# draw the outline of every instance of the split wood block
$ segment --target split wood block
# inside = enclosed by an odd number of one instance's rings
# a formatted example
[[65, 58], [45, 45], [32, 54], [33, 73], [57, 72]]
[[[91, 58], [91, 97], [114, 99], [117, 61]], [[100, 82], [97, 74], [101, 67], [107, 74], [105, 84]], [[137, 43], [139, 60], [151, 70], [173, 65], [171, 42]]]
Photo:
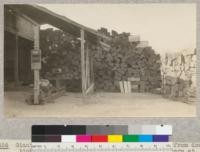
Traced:
[[125, 92], [124, 90], [125, 93], [129, 93], [128, 86], [128, 85], [127, 81], [123, 81], [124, 88]]
[[123, 81], [119, 81], [119, 84], [121, 93], [125, 93], [124, 84], [123, 86]]
[[129, 81], [127, 81], [127, 85], [128, 93], [131, 93], [132, 91], [131, 86], [131, 82]]

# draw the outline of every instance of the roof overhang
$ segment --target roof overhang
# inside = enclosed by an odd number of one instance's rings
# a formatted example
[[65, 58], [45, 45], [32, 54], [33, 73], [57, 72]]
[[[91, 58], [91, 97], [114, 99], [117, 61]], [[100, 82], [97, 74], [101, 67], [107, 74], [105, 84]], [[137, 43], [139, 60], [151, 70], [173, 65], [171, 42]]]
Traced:
[[37, 5], [23, 4], [8, 4], [10, 5], [5, 5], [5, 7], [10, 7], [24, 14], [41, 25], [45, 24], [49, 24], [64, 31], [65, 32], [69, 33], [77, 37], [80, 37], [80, 31], [81, 29], [85, 31], [86, 35], [86, 39], [87, 39], [91, 42], [96, 43], [98, 38], [109, 40], [110, 40], [110, 37], [108, 37], [100, 33], [95, 30], [80, 24], [64, 16], [62, 16], [51, 11], [43, 7]]

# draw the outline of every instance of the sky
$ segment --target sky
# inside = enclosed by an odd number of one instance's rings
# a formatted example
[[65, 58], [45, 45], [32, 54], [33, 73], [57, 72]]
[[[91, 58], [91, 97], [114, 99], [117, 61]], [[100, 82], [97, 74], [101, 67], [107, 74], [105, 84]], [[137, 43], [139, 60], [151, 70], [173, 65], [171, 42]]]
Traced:
[[[140, 39], [144, 41], [148, 41], [150, 46], [158, 53], [165, 54], [166, 52], [171, 53], [185, 49], [192, 49], [196, 48], [196, 5], [191, 3], [189, 4], [170, 4], [165, 4], [44, 4], [40, 5], [56, 13], [67, 17], [83, 25], [97, 30], [101, 27], [106, 27], [109, 31], [114, 30], [118, 32], [129, 32], [134, 35], [140, 35]], [[48, 28], [46, 25], [41, 28]]]

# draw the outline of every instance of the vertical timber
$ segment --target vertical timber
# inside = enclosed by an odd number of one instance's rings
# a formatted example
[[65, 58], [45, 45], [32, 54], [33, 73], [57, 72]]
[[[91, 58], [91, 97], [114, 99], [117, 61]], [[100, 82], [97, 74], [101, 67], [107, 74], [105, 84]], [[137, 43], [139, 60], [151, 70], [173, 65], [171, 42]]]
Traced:
[[19, 84], [19, 51], [18, 38], [18, 34], [16, 34], [15, 37], [15, 58], [14, 67], [15, 71], [14, 69], [14, 75], [15, 85], [18, 86]]
[[[40, 86], [40, 70], [38, 69], [34, 69], [34, 104], [39, 104]], [[38, 24], [37, 26], [34, 27], [34, 48], [35, 50], [39, 50], [39, 32], [40, 28]]]
[[85, 46], [84, 48], [85, 42], [85, 37], [84, 39], [85, 35], [84, 37], [85, 34], [83, 29], [80, 30], [81, 40], [81, 67], [82, 81], [82, 93], [84, 97], [86, 93], [86, 72], [85, 69], [86, 71], [85, 64]]
[[89, 52], [88, 45], [86, 45], [86, 50], [85, 48], [86, 54], [86, 87], [87, 89], [90, 85], [90, 80], [89, 69], [90, 71], [89, 62]]

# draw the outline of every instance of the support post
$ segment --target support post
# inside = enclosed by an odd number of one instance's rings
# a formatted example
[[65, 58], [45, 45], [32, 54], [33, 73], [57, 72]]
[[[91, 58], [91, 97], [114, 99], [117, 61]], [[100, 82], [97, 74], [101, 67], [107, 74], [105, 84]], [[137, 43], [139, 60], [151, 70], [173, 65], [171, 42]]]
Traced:
[[84, 34], [84, 30], [82, 29], [80, 30], [81, 40], [81, 67], [82, 81], [82, 93], [84, 97], [86, 93], [86, 72], [85, 69], [86, 71], [85, 64], [85, 49], [84, 45], [85, 41]]
[[18, 38], [18, 34], [16, 34], [15, 37], [15, 43], [16, 41], [15, 46], [15, 58], [14, 69], [15, 69], [14, 73], [15, 85], [18, 86], [19, 84], [19, 53]]
[[[40, 86], [40, 70], [38, 69], [34, 69], [34, 104], [39, 104]], [[40, 28], [38, 25], [34, 27], [34, 48], [35, 50], [39, 50], [39, 32]]]
[[85, 49], [86, 53], [86, 90], [90, 85], [90, 74], [89, 71], [90, 73], [89, 60], [89, 52], [88, 45], [86, 45], [86, 51]]

